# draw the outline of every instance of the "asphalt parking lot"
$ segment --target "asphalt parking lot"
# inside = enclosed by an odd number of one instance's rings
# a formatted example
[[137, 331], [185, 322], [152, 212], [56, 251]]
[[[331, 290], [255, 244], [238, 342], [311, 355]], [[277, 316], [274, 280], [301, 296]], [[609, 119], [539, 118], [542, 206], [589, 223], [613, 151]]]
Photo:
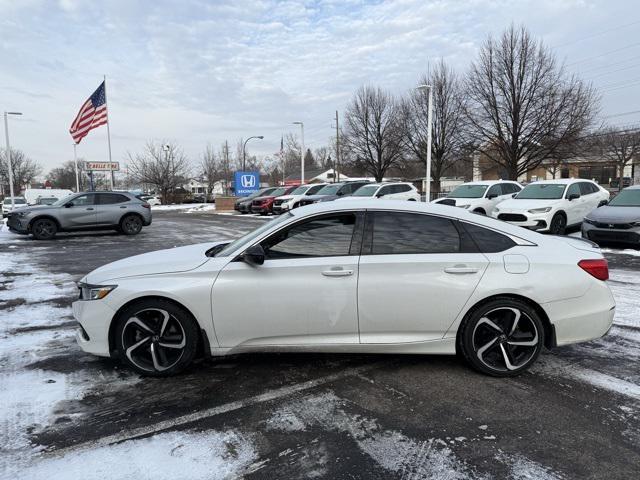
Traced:
[[178, 377], [163, 379], [142, 378], [120, 367], [117, 362], [85, 355], [76, 345], [70, 306], [76, 295], [74, 282], [99, 265], [147, 251], [235, 237], [263, 223], [262, 218], [172, 211], [155, 213], [153, 224], [136, 237], [105, 233], [62, 234], [52, 241], [42, 242], [7, 234], [0, 238], [0, 404], [1, 471], [4, 478], [81, 478], [399, 478], [636, 479], [640, 470], [640, 251], [605, 248], [611, 271], [611, 286], [619, 306], [611, 334], [595, 342], [547, 351], [531, 371], [514, 379], [494, 379], [473, 372], [455, 357], [311, 354], [253, 354], [201, 361]]

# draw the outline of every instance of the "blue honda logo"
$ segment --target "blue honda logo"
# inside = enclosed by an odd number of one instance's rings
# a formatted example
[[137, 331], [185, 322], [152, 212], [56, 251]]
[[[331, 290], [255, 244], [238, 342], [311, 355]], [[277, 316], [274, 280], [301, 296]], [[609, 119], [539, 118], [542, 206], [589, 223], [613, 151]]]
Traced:
[[235, 172], [234, 179], [234, 189], [235, 195], [240, 196], [246, 196], [258, 190], [260, 186], [260, 176], [259, 172], [252, 172], [241, 171]]
[[254, 175], [242, 175], [241, 178], [241, 183], [242, 187], [247, 188], [254, 188], [256, 184], [256, 179]]

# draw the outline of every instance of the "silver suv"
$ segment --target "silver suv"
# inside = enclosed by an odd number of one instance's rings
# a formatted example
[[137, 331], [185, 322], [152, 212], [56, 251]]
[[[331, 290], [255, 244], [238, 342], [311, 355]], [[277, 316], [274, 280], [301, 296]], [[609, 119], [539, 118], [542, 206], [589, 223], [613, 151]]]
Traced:
[[23, 208], [10, 213], [7, 222], [9, 229], [18, 233], [29, 234], [40, 241], [53, 238], [58, 231], [66, 231], [114, 229], [128, 235], [134, 235], [139, 233], [143, 226], [151, 225], [152, 217], [149, 204], [129, 193], [121, 192], [85, 192], [66, 197], [50, 205], [38, 206]]

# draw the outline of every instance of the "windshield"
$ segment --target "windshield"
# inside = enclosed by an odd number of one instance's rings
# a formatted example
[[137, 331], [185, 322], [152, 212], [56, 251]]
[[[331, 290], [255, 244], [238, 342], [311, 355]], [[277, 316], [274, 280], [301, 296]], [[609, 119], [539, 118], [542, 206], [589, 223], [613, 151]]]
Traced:
[[369, 186], [365, 186], [361, 187], [353, 193], [353, 196], [360, 197], [369, 197], [373, 196], [380, 186], [376, 185], [371, 185]]
[[335, 195], [338, 191], [342, 185], [338, 184], [334, 184], [332, 185], [328, 185], [319, 190], [317, 194], [320, 195]]
[[465, 184], [457, 187], [450, 193], [446, 196], [449, 198], [479, 198], [483, 197], [485, 192], [489, 186], [487, 185], [483, 185]]
[[[287, 190], [286, 186], [285, 188], [278, 188], [273, 191], [267, 195], [270, 196], [281, 196], [285, 194]], [[263, 196], [267, 196], [265, 193]]]
[[631, 207], [640, 207], [640, 189], [635, 188], [633, 189], [627, 189], [622, 191], [612, 199], [609, 203], [610, 206]]
[[67, 196], [69, 197], [64, 197], [58, 200], [54, 203], [51, 205], [56, 206], [61, 206], [65, 204], [67, 202], [71, 200], [76, 197]]
[[51, 198], [42, 198], [38, 199], [38, 203], [44, 205], [51, 205], [58, 201], [58, 199], [54, 197], [49, 197]]
[[264, 232], [277, 225], [284, 222], [293, 216], [290, 212], [279, 216], [258, 228], [228, 244], [228, 245], [213, 256], [218, 257], [225, 257], [238, 249], [247, 246], [257, 238]]
[[[13, 203], [17, 205], [21, 204], [25, 204], [27, 203], [25, 199], [19, 198], [15, 198], [14, 200], [13, 198]], [[4, 204], [6, 205], [10, 205], [12, 202], [11, 198], [7, 198], [4, 200]]]
[[565, 184], [556, 184], [534, 183], [526, 186], [522, 191], [518, 193], [515, 199], [561, 199], [567, 185]]
[[297, 188], [292, 192], [289, 194], [293, 195], [301, 195], [305, 193], [310, 187], [308, 186], [301, 186]]

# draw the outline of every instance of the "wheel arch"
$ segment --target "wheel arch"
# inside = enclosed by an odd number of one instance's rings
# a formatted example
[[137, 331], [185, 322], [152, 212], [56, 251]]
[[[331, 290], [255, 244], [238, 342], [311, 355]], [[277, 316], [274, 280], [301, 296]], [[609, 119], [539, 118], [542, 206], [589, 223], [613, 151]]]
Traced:
[[[198, 339], [199, 351], [203, 346], [203, 330], [195, 315], [191, 311], [188, 307], [176, 300], [167, 296], [157, 295], [143, 295], [129, 300], [118, 309], [113, 316], [110, 322], [108, 334], [108, 344], [110, 356], [114, 357], [116, 352], [115, 333], [118, 319], [124, 310], [128, 308], [135, 303], [146, 300], [162, 300], [173, 304], [185, 310], [195, 322], [198, 327]], [[208, 344], [205, 352], [209, 351], [210, 346]]]
[[59, 231], [63, 230], [62, 229], [60, 222], [54, 216], [47, 214], [41, 214], [31, 219], [28, 225], [28, 230], [31, 231], [33, 224], [38, 220], [47, 219], [51, 220], [55, 223], [58, 230]]
[[463, 325], [474, 312], [485, 304], [497, 299], [504, 298], [521, 301], [527, 304], [536, 311], [542, 321], [544, 329], [544, 345], [548, 350], [556, 346], [555, 329], [544, 309], [535, 301], [525, 296], [512, 293], [506, 293], [504, 294], [495, 294], [480, 300], [467, 310], [456, 332], [456, 352], [459, 348], [460, 340]]
[[144, 225], [144, 220], [143, 216], [140, 213], [131, 211], [124, 213], [120, 218], [117, 225], [121, 225], [122, 222], [125, 217], [133, 215], [137, 216], [143, 223]]

